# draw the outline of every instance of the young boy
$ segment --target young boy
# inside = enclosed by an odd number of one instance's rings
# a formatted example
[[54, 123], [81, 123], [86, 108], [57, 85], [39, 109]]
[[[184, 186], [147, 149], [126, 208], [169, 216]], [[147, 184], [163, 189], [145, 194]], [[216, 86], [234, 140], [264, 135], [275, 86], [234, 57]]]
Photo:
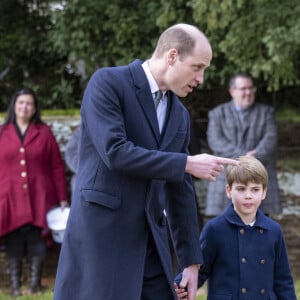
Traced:
[[[239, 164], [235, 166], [228, 166], [226, 174], [227, 179], [226, 192], [228, 197], [232, 199], [232, 203], [223, 214], [207, 222], [200, 236], [200, 242], [203, 254], [204, 263], [199, 272], [198, 284], [200, 288], [208, 278], [208, 293], [207, 300], [249, 300], [262, 299], [297, 300], [290, 270], [286, 248], [282, 232], [280, 226], [262, 213], [259, 207], [266, 195], [268, 176], [264, 167], [256, 158], [244, 156], [239, 158]], [[186, 283], [184, 272], [175, 278], [175, 289], [179, 299], [188, 299], [188, 285], [185, 292]]]

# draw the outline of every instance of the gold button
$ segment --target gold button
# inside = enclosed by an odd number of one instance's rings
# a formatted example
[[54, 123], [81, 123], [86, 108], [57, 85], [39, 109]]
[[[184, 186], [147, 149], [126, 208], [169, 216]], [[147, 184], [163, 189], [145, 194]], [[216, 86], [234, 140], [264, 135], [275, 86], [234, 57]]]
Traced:
[[265, 293], [265, 289], [261, 289], [260, 292], [260, 294], [264, 294]]
[[246, 258], [242, 258], [241, 261], [242, 263], [246, 263], [247, 262]]
[[265, 264], [265, 259], [261, 259], [260, 263], [263, 265]]
[[23, 189], [27, 189], [28, 187], [29, 186], [25, 183], [24, 185], [23, 183]]
[[246, 288], [242, 288], [241, 291], [244, 295], [247, 291], [247, 289]]
[[23, 159], [21, 160], [20, 161], [20, 165], [25, 165], [26, 163], [27, 162]]
[[23, 147], [22, 147], [18, 150], [22, 153], [26, 152], [25, 151], [25, 148]]
[[245, 230], [244, 229], [240, 229], [240, 234], [244, 234], [245, 232]]
[[21, 172], [21, 177], [26, 177], [27, 175], [27, 173], [25, 172]]

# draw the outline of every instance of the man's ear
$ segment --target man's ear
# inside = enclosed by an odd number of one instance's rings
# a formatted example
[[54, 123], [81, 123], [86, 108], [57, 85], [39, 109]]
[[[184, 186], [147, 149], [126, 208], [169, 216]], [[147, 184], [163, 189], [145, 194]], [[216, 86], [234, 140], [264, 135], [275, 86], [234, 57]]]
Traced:
[[230, 87], [232, 88], [229, 88], [228, 93], [229, 91], [230, 96], [234, 99], [235, 98], [234, 95], [234, 88]]
[[227, 183], [225, 187], [227, 197], [231, 199], [231, 189], [229, 185]]
[[169, 65], [173, 65], [176, 61], [178, 55], [178, 51], [174, 48], [173, 48], [168, 51], [168, 55], [167, 57]]

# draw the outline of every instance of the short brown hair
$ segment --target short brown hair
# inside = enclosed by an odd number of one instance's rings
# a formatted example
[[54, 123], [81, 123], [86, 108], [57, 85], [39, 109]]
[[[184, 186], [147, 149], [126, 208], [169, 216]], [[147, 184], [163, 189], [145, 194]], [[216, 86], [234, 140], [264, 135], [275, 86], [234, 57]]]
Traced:
[[193, 53], [195, 46], [196, 42], [195, 37], [184, 29], [179, 26], [172, 26], [164, 31], [161, 35], [159, 39], [154, 53], [156, 57], [161, 58], [165, 52], [166, 52], [170, 49], [175, 48], [178, 52], [180, 59], [183, 60], [187, 56]]
[[268, 182], [268, 174], [265, 168], [261, 162], [257, 159], [253, 157], [246, 156], [242, 156], [238, 158], [239, 164], [234, 166], [230, 164], [227, 168], [226, 173], [227, 184], [231, 187], [234, 182], [240, 183], [246, 185], [251, 182], [258, 184], [262, 184], [264, 190], [266, 189]]

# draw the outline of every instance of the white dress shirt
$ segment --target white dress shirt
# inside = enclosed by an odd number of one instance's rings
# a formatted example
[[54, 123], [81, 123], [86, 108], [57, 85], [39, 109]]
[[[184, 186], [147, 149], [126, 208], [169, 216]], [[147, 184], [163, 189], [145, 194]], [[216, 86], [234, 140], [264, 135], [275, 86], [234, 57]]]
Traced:
[[[166, 92], [163, 92], [163, 95], [161, 100], [160, 100], [156, 110], [157, 118], [160, 131], [161, 132], [163, 127], [166, 115], [167, 107], [167, 99]], [[155, 91], [156, 93], [159, 89], [159, 88], [156, 82], [151, 73], [150, 68], [149, 70], [148, 60], [142, 64], [142, 66], [145, 72], [150, 88], [153, 98], [154, 100]], [[154, 101], [153, 104], [154, 106]]]

